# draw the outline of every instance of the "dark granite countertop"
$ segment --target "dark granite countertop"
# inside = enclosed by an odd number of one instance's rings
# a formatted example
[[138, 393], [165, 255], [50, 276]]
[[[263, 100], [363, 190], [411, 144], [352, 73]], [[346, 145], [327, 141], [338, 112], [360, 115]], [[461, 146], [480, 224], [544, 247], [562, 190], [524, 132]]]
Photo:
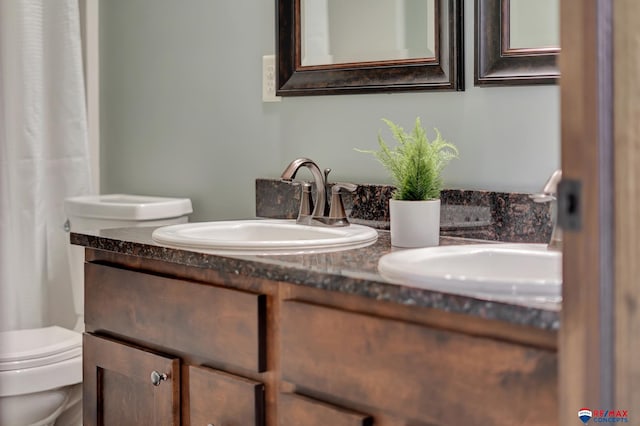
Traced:
[[[326, 253], [298, 255], [224, 256], [157, 245], [150, 236], [154, 228], [140, 227], [71, 233], [71, 242], [78, 245], [156, 260], [160, 260], [194, 267], [215, 269], [223, 272], [263, 278], [332, 291], [336, 291], [389, 302], [435, 309], [554, 331], [559, 329], [560, 305], [556, 303], [542, 304], [534, 306], [492, 301], [389, 283], [377, 271], [378, 258], [391, 251], [390, 238], [388, 231], [379, 231], [379, 238], [374, 244], [363, 248]], [[462, 244], [479, 241], [447, 237], [442, 237], [441, 244]]]

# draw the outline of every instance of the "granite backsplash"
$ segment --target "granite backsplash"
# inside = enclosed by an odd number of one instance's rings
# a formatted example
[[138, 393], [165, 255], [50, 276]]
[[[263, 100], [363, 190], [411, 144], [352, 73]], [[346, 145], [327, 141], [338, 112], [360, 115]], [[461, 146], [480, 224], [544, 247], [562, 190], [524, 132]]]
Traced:
[[[529, 198], [529, 194], [485, 191], [447, 189], [441, 193], [441, 235], [488, 240], [515, 242], [548, 242], [552, 231], [552, 227], [548, 203], [535, 203]], [[344, 205], [351, 222], [367, 225], [379, 229], [389, 229], [388, 201], [391, 197], [394, 187], [389, 185], [360, 184], [354, 193], [343, 195]], [[256, 216], [271, 218], [295, 218], [298, 212], [300, 197], [300, 187], [274, 179], [256, 179]]]

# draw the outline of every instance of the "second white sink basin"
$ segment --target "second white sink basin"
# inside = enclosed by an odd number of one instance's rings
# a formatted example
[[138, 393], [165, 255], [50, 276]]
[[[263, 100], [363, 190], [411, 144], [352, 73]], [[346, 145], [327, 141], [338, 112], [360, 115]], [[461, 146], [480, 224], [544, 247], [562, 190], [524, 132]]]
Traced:
[[381, 275], [391, 281], [424, 288], [499, 300], [529, 299], [541, 301], [556, 302], [561, 301], [562, 269], [561, 252], [549, 251], [545, 244], [473, 244], [468, 245], [444, 246], [396, 251], [384, 256], [379, 260], [378, 269]]
[[329, 227], [311, 226], [296, 224], [294, 220], [259, 220], [248, 220], [198, 222], [166, 226], [154, 230], [152, 237], [155, 242], [179, 247], [196, 249], [219, 254], [247, 254], [251, 255], [312, 253], [352, 249], [368, 245], [376, 241], [378, 235], [376, 229], [355, 224], [343, 227]]

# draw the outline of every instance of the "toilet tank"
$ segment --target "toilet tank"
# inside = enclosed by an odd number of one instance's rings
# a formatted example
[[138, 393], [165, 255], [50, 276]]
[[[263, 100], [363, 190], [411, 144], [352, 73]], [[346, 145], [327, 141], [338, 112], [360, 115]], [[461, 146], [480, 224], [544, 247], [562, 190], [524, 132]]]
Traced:
[[70, 230], [74, 232], [93, 229], [102, 229], [118, 227], [150, 226], [188, 222], [188, 215], [192, 213], [191, 199], [185, 198], [175, 198], [120, 194], [108, 194], [106, 195], [96, 195], [72, 197], [65, 199], [65, 212], [69, 221]]
[[[103, 195], [76, 196], [65, 199], [64, 205], [67, 218], [66, 229], [72, 232], [76, 232], [112, 228], [168, 225], [188, 222], [188, 215], [192, 213], [192, 207], [191, 200], [187, 198], [176, 198], [123, 194], [107, 194]], [[84, 299], [84, 247], [68, 245], [68, 254], [74, 300], [74, 305], [78, 319], [74, 328], [78, 331], [83, 331], [84, 327], [83, 307]]]

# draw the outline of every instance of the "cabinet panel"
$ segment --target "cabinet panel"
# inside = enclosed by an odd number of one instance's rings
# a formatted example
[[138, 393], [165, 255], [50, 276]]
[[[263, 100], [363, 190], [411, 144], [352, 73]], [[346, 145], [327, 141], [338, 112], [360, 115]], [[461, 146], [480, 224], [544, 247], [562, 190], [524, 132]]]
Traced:
[[[146, 351], [111, 340], [84, 333], [83, 340], [83, 425], [88, 426], [110, 425], [127, 426], [152, 425], [180, 425], [180, 371], [179, 360]], [[158, 373], [155, 377], [157, 385], [152, 384], [152, 372]], [[167, 376], [161, 380], [163, 374]]]
[[279, 426], [324, 426], [328, 425], [335, 426], [372, 426], [373, 420], [370, 416], [335, 406], [309, 398], [293, 394], [281, 394], [279, 399], [278, 422]]
[[554, 352], [440, 330], [409, 323], [342, 311], [300, 302], [287, 301], [282, 305], [282, 378], [310, 390], [340, 398], [347, 405], [351, 402], [377, 408], [428, 424], [466, 424], [472, 419], [475, 424], [507, 425], [522, 424], [550, 425], [557, 423], [557, 360]]
[[188, 370], [189, 390], [190, 424], [195, 425], [254, 426], [264, 426], [264, 384], [220, 371], [208, 368], [191, 366]]
[[88, 262], [85, 266], [85, 322], [95, 330], [104, 330], [150, 343], [233, 365], [255, 371], [264, 371], [266, 366], [265, 345], [266, 296], [208, 285], [115, 268]]

